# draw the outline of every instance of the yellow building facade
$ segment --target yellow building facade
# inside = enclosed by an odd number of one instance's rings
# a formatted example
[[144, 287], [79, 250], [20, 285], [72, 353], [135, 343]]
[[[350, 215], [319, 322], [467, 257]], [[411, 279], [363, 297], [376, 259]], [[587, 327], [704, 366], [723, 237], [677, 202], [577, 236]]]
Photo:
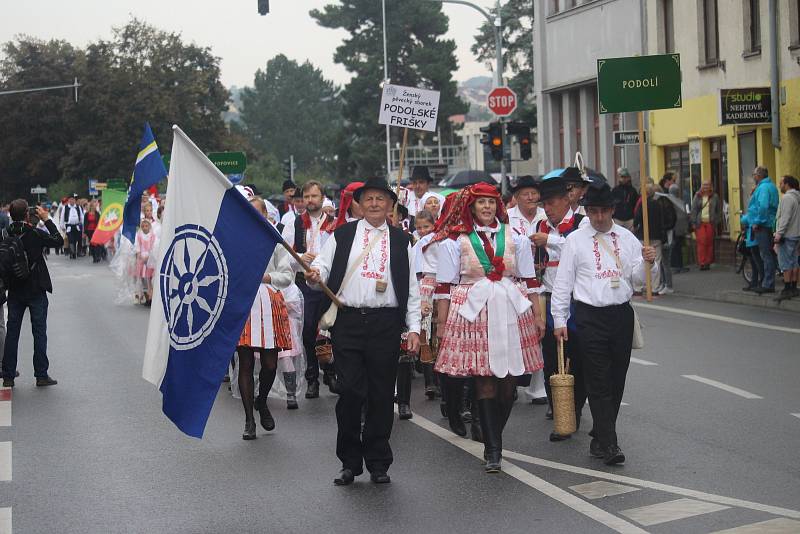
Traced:
[[[756, 165], [765, 166], [776, 185], [782, 175], [800, 176], [800, 56], [797, 0], [778, 0], [779, 99], [770, 106], [779, 108], [780, 124], [780, 142], [778, 147], [773, 145], [771, 121], [762, 119], [750, 124], [722, 124], [722, 96], [727, 90], [753, 88], [768, 94], [770, 87], [770, 32], [768, 2], [737, 1], [693, 0], [679, 1], [649, 0], [648, 43], [649, 53], [681, 53], [683, 99], [682, 108], [648, 112], [648, 159], [650, 176], [657, 180], [668, 170], [676, 172], [682, 196], [688, 204], [702, 182], [709, 181], [723, 200], [724, 220], [719, 229], [720, 235], [735, 240], [740, 230], [739, 213], [746, 209], [753, 183], [752, 172]], [[727, 10], [716, 10], [724, 5]]]

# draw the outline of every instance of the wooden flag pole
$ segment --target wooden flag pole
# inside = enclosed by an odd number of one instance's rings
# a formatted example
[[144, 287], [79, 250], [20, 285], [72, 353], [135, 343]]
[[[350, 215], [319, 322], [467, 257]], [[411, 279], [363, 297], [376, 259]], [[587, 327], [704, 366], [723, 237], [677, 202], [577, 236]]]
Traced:
[[403, 137], [399, 159], [399, 165], [396, 189], [396, 193], [398, 200], [394, 207], [394, 219], [397, 220], [399, 208], [401, 180], [403, 175], [404, 169], [405, 158], [408, 136], [408, 129], [406, 126], [403, 131]]
[[[637, 114], [639, 142], [640, 178], [640, 191], [642, 204], [643, 242], [645, 247], [650, 245], [648, 210], [647, 179], [644, 140], [644, 116], [641, 110]], [[652, 280], [650, 268], [646, 268], [646, 297], [647, 301], [652, 301]]]
[[[311, 269], [311, 268], [291, 246], [284, 241], [280, 243], [301, 266], [307, 274]], [[331, 300], [339, 308], [342, 304], [338, 298], [327, 286], [324, 282], [320, 281], [319, 285], [322, 290]]]

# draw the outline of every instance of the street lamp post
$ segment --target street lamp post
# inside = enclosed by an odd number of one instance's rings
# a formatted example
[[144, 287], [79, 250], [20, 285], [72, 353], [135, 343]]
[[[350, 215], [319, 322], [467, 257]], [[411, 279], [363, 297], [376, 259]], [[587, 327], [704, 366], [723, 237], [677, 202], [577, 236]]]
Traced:
[[[494, 87], [501, 87], [503, 83], [502, 32], [502, 22], [500, 12], [500, 1], [496, 0], [496, 15], [494, 18], [481, 7], [466, 0], [428, 0], [441, 3], [449, 3], [465, 5], [474, 9], [483, 15], [492, 26], [495, 34], [496, 60], [496, 64], [494, 80]], [[504, 195], [508, 192], [509, 186], [507, 183], [505, 163], [505, 157], [500, 161], [501, 184], [501, 188]], [[506, 139], [505, 128], [502, 127], [503, 146], [506, 147]], [[499, 122], [503, 123], [502, 117]]]
[[[387, 46], [386, 21], [386, 11], [385, 4], [386, 0], [382, 0], [382, 12], [383, 34], [384, 75], [384, 81], [381, 87], [385, 84], [389, 83]], [[391, 159], [390, 136], [390, 127], [387, 123], [385, 127], [386, 139], [386, 166], [387, 182], [391, 179], [390, 172], [391, 174]]]

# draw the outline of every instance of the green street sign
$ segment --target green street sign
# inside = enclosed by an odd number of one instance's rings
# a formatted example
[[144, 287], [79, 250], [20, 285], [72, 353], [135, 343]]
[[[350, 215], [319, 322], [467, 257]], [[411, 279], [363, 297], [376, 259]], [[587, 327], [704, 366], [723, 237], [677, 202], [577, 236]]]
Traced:
[[599, 112], [603, 114], [675, 108], [682, 108], [680, 54], [661, 55], [597, 59]]
[[245, 152], [214, 152], [207, 155], [208, 159], [224, 174], [228, 175], [235, 174], [244, 174], [247, 164]]

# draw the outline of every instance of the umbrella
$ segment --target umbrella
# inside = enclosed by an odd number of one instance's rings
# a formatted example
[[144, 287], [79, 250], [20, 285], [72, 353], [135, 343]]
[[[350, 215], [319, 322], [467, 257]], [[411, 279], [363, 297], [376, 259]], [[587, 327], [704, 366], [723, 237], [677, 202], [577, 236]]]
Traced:
[[486, 171], [474, 170], [467, 170], [456, 173], [444, 186], [450, 188], [461, 188], [466, 186], [483, 182], [493, 185], [497, 185], [497, 181], [493, 179], [491, 175]]

